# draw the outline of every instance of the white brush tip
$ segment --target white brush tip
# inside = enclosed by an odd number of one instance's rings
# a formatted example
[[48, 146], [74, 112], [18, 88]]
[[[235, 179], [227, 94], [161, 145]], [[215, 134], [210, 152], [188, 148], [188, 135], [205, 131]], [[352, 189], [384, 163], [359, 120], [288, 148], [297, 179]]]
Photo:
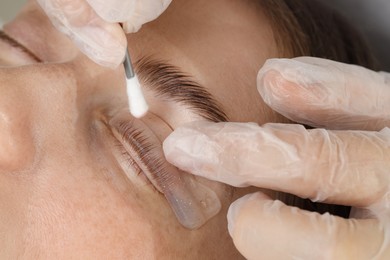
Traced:
[[129, 104], [130, 112], [134, 117], [139, 118], [140, 118], [145, 115], [148, 111], [148, 106], [145, 99], [139, 82], [137, 77], [135, 76], [132, 78], [127, 80], [127, 92]]

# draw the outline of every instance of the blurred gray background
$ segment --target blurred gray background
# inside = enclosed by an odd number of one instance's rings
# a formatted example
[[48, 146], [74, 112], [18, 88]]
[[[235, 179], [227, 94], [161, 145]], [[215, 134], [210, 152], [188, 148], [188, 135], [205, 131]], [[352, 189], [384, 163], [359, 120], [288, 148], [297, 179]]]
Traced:
[[3, 22], [7, 21], [12, 18], [13, 18], [15, 14], [27, 0], [0, 0], [0, 20]]
[[[336, 9], [355, 25], [364, 33], [376, 55], [383, 65], [384, 70], [390, 71], [390, 0], [319, 0], [322, 2]], [[0, 0], [0, 21], [6, 21], [12, 18], [18, 10], [27, 0]]]
[[390, 71], [390, 0], [319, 0], [323, 3], [337, 10], [342, 14], [363, 33], [370, 44], [374, 53], [383, 66], [383, 70]]

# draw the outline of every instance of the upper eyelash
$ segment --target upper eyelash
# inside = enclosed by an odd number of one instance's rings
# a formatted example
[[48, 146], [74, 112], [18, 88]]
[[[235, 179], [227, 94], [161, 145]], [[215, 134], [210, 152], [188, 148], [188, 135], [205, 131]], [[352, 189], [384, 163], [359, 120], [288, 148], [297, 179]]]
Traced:
[[40, 63], [44, 62], [31, 51], [26, 47], [20, 43], [4, 32], [5, 31], [0, 30], [0, 39], [7, 43], [13, 47], [16, 48], [22, 52], [26, 54], [34, 60], [39, 63]]
[[137, 164], [131, 157], [126, 150], [120, 141], [116, 139], [112, 140], [115, 142], [114, 144], [116, 148], [120, 153], [125, 162], [127, 167], [135, 169], [133, 168], [135, 168], [137, 176], [141, 174], [142, 172], [142, 171]]
[[[131, 124], [127, 122], [121, 122], [119, 126], [121, 128], [125, 130], [122, 133], [123, 140], [128, 142], [137, 152], [142, 157], [149, 153], [152, 148], [152, 146], [151, 142], [149, 142], [147, 137], [141, 131], [137, 129]], [[136, 140], [136, 143], [132, 142], [129, 141], [133, 139], [133, 140]]]
[[[143, 165], [152, 176], [151, 177], [155, 179], [159, 176], [169, 176], [169, 173], [166, 173], [163, 159], [156, 156], [153, 152], [154, 149], [158, 149], [154, 143], [149, 140], [151, 139], [140, 130], [135, 127], [131, 122], [121, 122], [118, 127], [122, 129], [120, 132], [123, 141], [132, 148]], [[125, 153], [123, 155], [128, 159], [130, 164], [135, 163], [128, 151], [121, 144], [123, 149]], [[142, 173], [142, 165], [137, 165], [140, 169]], [[160, 188], [156, 187], [158, 190]], [[149, 178], [149, 175], [146, 176]]]

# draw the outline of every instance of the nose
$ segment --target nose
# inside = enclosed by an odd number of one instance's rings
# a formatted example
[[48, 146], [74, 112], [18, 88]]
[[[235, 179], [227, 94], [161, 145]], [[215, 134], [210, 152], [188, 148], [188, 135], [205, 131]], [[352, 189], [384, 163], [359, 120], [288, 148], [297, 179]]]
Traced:
[[13, 68], [6, 68], [0, 69], [0, 171], [11, 172], [20, 171], [31, 166], [36, 158], [39, 148], [44, 149], [45, 143], [59, 127], [63, 127], [59, 122], [70, 119], [70, 110], [74, 108], [76, 85], [75, 80], [70, 71], [63, 66], [49, 65], [44, 65], [40, 66], [36, 66]]
[[[76, 148], [79, 135], [79, 125], [86, 125], [92, 104], [96, 100], [100, 101], [116, 88], [124, 87], [124, 76], [123, 68], [114, 71], [105, 69], [99, 66], [91, 65], [90, 61], [78, 60], [73, 62], [60, 64], [49, 64], [35, 65], [16, 68], [0, 68], [0, 171], [19, 171], [29, 167], [38, 160], [37, 156], [49, 153], [56, 147], [68, 147], [72, 142]], [[123, 82], [114, 81], [123, 78]]]
[[0, 69], [0, 74], [0, 170], [11, 171], [15, 171], [20, 170], [33, 162], [33, 156], [35, 152], [35, 148], [33, 141], [29, 116], [31, 104], [27, 94], [21, 91], [16, 82], [18, 78], [11, 80], [10, 73], [11, 70]]
[[[33, 159], [34, 150], [34, 146], [32, 142], [32, 138], [31, 133], [29, 127], [23, 119], [26, 116], [20, 114], [17, 116], [9, 109], [5, 109], [0, 112], [0, 170], [13, 171], [20, 170], [26, 166], [31, 164]], [[5, 107], [2, 103], [1, 108]]]

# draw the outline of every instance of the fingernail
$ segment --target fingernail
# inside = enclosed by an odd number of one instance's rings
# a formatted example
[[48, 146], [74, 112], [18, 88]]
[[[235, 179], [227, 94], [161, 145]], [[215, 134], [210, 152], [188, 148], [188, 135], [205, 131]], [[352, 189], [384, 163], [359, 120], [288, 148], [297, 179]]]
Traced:
[[199, 175], [205, 175], [204, 167], [206, 165], [210, 166], [218, 162], [217, 153], [218, 147], [215, 143], [209, 136], [195, 128], [189, 127], [181, 127], [176, 129], [173, 133], [166, 138], [163, 144], [164, 153], [168, 162], [178, 167], [183, 170]]
[[260, 70], [258, 74], [258, 77], [262, 77], [267, 74], [271, 70], [279, 72], [283, 77], [284, 79], [289, 80], [296, 82], [297, 79], [301, 78], [306, 75], [309, 74], [310, 70], [312, 70], [311, 65], [292, 59], [268, 59]]
[[240, 198], [231, 204], [228, 210], [227, 216], [228, 226], [228, 231], [231, 237], [233, 237], [234, 228], [241, 208], [244, 202], [243, 198]]
[[142, 22], [141, 21], [137, 21], [137, 19], [134, 19], [134, 20], [127, 22], [123, 24], [123, 30], [127, 33], [131, 33], [138, 32], [142, 26]]
[[243, 207], [251, 198], [255, 194], [248, 194], [238, 199], [231, 204], [228, 210], [227, 216], [228, 224], [228, 229], [230, 236], [233, 236], [234, 228], [237, 222], [237, 220], [240, 214]]
[[294, 86], [284, 78], [282, 76], [280, 72], [280, 63], [283, 63], [285, 59], [270, 59], [265, 62], [263, 66], [259, 71], [257, 77], [257, 88], [265, 103], [269, 105], [273, 105], [275, 101], [283, 102], [283, 100], [289, 98], [292, 92], [291, 89]]
[[171, 3], [172, 0], [163, 0], [162, 3], [162, 5], [164, 9], [168, 7], [167, 6]]
[[325, 82], [335, 82], [339, 81], [340, 74], [339, 71], [334, 71], [336, 69], [337, 70], [336, 63], [331, 61], [306, 57], [299, 57], [301, 58], [289, 59], [271, 59], [267, 60], [262, 68], [259, 72], [259, 77], [261, 77], [271, 70], [278, 71], [284, 79], [300, 84], [308, 86], [312, 86], [324, 83]]
[[304, 97], [308, 100], [316, 101], [320, 101], [327, 97], [329, 94], [326, 87], [329, 83], [329, 73], [320, 67], [315, 65], [309, 64], [293, 59], [271, 59], [266, 61], [266, 62], [259, 72], [257, 78], [257, 86], [259, 92], [267, 104], [271, 103], [278, 100], [284, 100], [293, 96]]

